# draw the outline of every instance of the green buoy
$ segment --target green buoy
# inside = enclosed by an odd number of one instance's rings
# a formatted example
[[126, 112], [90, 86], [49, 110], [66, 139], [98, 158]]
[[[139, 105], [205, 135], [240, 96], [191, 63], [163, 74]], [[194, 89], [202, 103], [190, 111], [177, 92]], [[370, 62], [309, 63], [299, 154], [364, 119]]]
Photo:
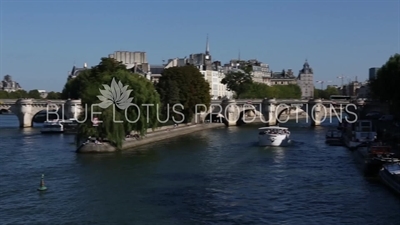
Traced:
[[38, 189], [36, 190], [41, 191], [46, 191], [47, 189], [47, 187], [45, 187], [44, 178], [44, 174], [42, 174], [40, 185]]

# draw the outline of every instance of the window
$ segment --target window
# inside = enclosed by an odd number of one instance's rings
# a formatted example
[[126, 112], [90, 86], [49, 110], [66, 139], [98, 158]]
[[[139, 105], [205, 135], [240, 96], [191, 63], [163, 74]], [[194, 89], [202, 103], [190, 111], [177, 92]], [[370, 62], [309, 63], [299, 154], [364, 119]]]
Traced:
[[218, 83], [218, 78], [213, 78], [213, 83]]
[[214, 84], [212, 88], [214, 90], [218, 90], [218, 84]]

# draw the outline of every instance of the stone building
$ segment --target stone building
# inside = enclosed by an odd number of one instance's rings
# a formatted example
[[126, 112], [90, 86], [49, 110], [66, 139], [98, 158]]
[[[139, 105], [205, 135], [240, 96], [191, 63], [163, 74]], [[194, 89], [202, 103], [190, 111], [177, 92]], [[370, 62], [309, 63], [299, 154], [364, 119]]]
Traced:
[[0, 83], [0, 90], [6, 91], [8, 92], [12, 92], [20, 90], [22, 90], [21, 86], [17, 82], [13, 81], [11, 76], [9, 75], [5, 75], [3, 80]]
[[297, 84], [296, 78], [293, 73], [291, 69], [290, 69], [287, 71], [283, 70], [282, 72], [272, 72], [271, 79], [270, 81], [271, 85], [282, 85]]
[[239, 55], [239, 59], [234, 59], [230, 60], [230, 62], [224, 65], [223, 68], [226, 73], [230, 71], [234, 70], [245, 64], [249, 64], [252, 65], [252, 79], [254, 82], [268, 84], [266, 85], [271, 85], [271, 76], [272, 72], [270, 70], [269, 65], [258, 61], [258, 60], [254, 59], [248, 60], [241, 60]]
[[233, 92], [227, 90], [226, 85], [222, 84], [221, 81], [225, 76], [225, 72], [221, 66], [219, 61], [212, 61], [212, 57], [210, 53], [209, 41], [207, 36], [206, 47], [205, 52], [203, 53], [190, 54], [189, 57], [169, 59], [166, 64], [162, 65], [154, 65], [150, 66], [150, 77], [153, 82], [157, 82], [162, 75], [163, 70], [167, 68], [174, 67], [184, 66], [189, 64], [194, 66], [199, 69], [205, 80], [209, 82], [210, 88], [210, 94], [212, 99], [225, 98], [232, 98]]
[[297, 83], [299, 86], [301, 90], [302, 94], [302, 98], [306, 98], [305, 99], [309, 98], [313, 98], [314, 94], [314, 88], [313, 71], [306, 60], [304, 64], [303, 63], [303, 67], [299, 72], [299, 74], [297, 79]]

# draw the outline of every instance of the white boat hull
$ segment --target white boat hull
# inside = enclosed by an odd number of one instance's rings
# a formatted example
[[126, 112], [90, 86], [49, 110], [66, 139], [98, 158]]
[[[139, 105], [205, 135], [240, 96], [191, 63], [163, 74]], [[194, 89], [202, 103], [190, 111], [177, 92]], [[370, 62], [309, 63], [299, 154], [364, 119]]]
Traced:
[[394, 191], [400, 194], [400, 178], [394, 176], [400, 176], [400, 175], [398, 175], [390, 174], [390, 173], [386, 168], [382, 168], [379, 173], [379, 175], [384, 184], [385, 184]]
[[262, 135], [259, 135], [259, 145], [262, 146], [273, 146], [277, 147], [282, 146], [286, 146], [290, 144], [290, 142], [289, 135], [271, 135], [266, 134]]

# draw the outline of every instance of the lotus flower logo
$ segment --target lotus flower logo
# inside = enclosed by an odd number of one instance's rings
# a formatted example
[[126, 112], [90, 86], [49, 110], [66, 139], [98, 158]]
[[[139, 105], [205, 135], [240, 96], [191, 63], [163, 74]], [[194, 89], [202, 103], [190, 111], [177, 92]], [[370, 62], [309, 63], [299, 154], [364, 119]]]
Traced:
[[133, 97], [129, 98], [130, 94], [133, 90], [128, 90], [128, 85], [124, 86], [122, 85], [121, 80], [117, 83], [113, 77], [113, 79], [111, 83], [111, 87], [107, 85], [103, 85], [105, 89], [103, 90], [99, 89], [102, 95], [97, 96], [100, 101], [103, 101], [98, 106], [104, 109], [108, 107], [113, 104], [115, 104], [118, 108], [122, 110], [126, 109], [130, 106], [133, 99]]

